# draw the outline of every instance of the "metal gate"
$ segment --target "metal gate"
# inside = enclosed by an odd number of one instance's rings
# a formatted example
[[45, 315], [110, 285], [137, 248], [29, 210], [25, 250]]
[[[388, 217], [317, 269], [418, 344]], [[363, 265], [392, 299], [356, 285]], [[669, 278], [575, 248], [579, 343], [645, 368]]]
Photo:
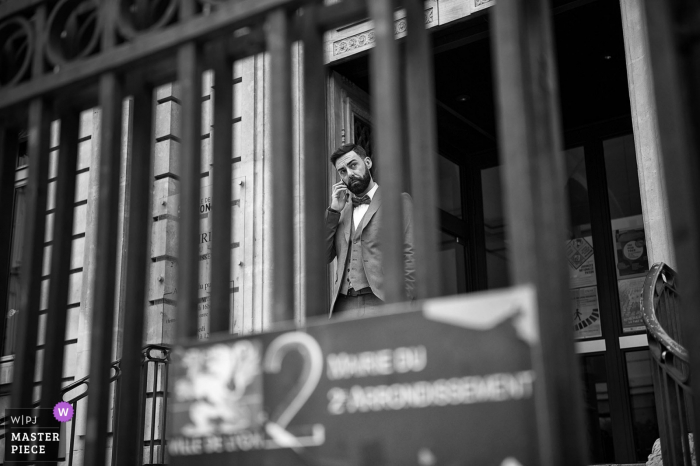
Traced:
[[[213, 204], [223, 205], [230, 194], [231, 171], [217, 168], [230, 166], [232, 97], [230, 85], [234, 61], [263, 51], [269, 55], [271, 152], [275, 158], [268, 193], [272, 198], [272, 295], [271, 310], [274, 322], [293, 320], [289, 304], [294, 296], [292, 227], [292, 102], [290, 46], [294, 40], [303, 42], [304, 168], [306, 179], [323, 179], [326, 161], [324, 81], [323, 32], [370, 16], [374, 21], [376, 45], [371, 55], [375, 152], [380, 153], [384, 210], [382, 237], [387, 302], [401, 301], [403, 283], [401, 242], [391, 240], [401, 236], [401, 166], [410, 165], [412, 185], [421, 187], [414, 200], [417, 297], [435, 296], [439, 277], [436, 263], [435, 140], [430, 37], [423, 27], [422, 1], [404, 0], [409, 32], [402, 50], [394, 39], [394, 8], [399, 5], [389, 0], [346, 0], [334, 3], [309, 0], [6, 0], [0, 3], [0, 130], [0, 210], [5, 221], [12, 209], [15, 146], [19, 131], [29, 127], [29, 176], [23, 260], [20, 335], [24, 336], [17, 349], [11, 397], [13, 407], [31, 406], [40, 304], [51, 120], [61, 119], [53, 254], [50, 275], [48, 326], [41, 386], [41, 407], [50, 408], [60, 393], [74, 195], [79, 112], [97, 105], [102, 113], [96, 253], [90, 352], [90, 385], [84, 465], [105, 465], [110, 404], [110, 362], [112, 353], [117, 249], [117, 214], [123, 98], [133, 97], [132, 141], [128, 151], [129, 182], [124, 326], [121, 385], [117, 399], [119, 419], [138, 419], [143, 313], [146, 283], [149, 224], [153, 118], [153, 88], [177, 80], [181, 91], [181, 211], [179, 222], [177, 333], [180, 342], [196, 336], [197, 256], [202, 70], [213, 69], [216, 83]], [[505, 194], [514, 258], [512, 274], [515, 283], [534, 283], [539, 291], [541, 347], [539, 351], [538, 420], [543, 465], [584, 464], [581, 411], [570, 324], [566, 264], [563, 248], [552, 248], [564, 237], [565, 209], [555, 68], [547, 0], [499, 0], [492, 17], [500, 122], [499, 144], [505, 168]], [[230, 220], [224, 209], [212, 210], [211, 333], [229, 331]], [[324, 313], [324, 295], [314, 292], [327, 274], [322, 248], [306, 247], [303, 264], [308, 316]], [[320, 183], [304, 183], [306, 245], [323, 243], [322, 214], [327, 196]], [[140, 464], [143, 446], [139, 431], [126, 421], [116, 423], [116, 465]], [[8, 269], [10, 222], [0, 224], [0, 298], [5, 299]], [[697, 212], [693, 213], [693, 260], [679, 272], [697, 278]], [[686, 137], [687, 157], [679, 163], [682, 170], [697, 150]], [[696, 201], [697, 188], [685, 190]]]

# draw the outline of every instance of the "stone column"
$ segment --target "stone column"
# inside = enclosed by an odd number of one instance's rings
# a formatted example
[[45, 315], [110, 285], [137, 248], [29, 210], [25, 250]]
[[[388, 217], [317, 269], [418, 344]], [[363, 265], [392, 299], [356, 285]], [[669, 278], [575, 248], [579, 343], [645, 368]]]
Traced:
[[658, 128], [658, 118], [653, 90], [653, 80], [646, 36], [646, 25], [643, 10], [642, 0], [620, 0], [631, 110], [645, 233], [650, 264], [663, 261], [675, 269], [676, 263], [669, 214], [661, 149]]

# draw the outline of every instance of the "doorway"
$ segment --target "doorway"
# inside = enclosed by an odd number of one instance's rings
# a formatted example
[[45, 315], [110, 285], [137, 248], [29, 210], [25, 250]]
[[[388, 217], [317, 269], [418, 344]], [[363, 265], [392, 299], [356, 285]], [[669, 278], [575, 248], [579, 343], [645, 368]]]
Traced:
[[[618, 2], [556, 0], [553, 6], [567, 180], [566, 190], [571, 214], [568, 237], [561, 240], [569, 255], [572, 306], [570, 311], [583, 384], [590, 463], [624, 463], [645, 462], [658, 435], [647, 343], [635, 295], [648, 268], [632, 132], [620, 11]], [[508, 233], [501, 196], [501, 173], [498, 157], [495, 95], [492, 83], [492, 71], [488, 10], [433, 29], [436, 107], [439, 161], [440, 254], [444, 295], [510, 286]], [[369, 59], [365, 51], [332, 66], [330, 120], [331, 145], [355, 140], [356, 134], [367, 134], [369, 127]]]

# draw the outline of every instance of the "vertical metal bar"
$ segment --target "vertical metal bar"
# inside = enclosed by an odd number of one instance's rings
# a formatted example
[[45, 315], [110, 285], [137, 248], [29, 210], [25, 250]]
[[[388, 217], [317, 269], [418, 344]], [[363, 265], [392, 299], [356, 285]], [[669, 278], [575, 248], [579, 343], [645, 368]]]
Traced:
[[619, 346], [618, 336], [623, 333], [617, 281], [617, 261], [614, 255], [615, 248], [613, 232], [610, 220], [610, 208], [603, 142], [599, 139], [592, 141], [587, 141], [584, 146], [585, 156], [585, 165], [590, 211], [590, 223], [593, 234], [593, 246], [595, 253], [598, 301], [601, 308], [611, 310], [601, 314], [601, 326], [606, 329], [605, 339], [607, 350], [605, 354], [610, 404], [618, 408], [610, 411], [615, 458], [619, 462], [630, 462], [635, 460], [634, 434], [632, 424], [632, 410], [629, 395], [629, 384], [627, 378], [625, 357]]
[[197, 335], [197, 307], [199, 267], [198, 252], [199, 218], [198, 211], [200, 188], [201, 156], [201, 112], [202, 74], [198, 46], [190, 42], [180, 47], [178, 58], [178, 78], [181, 90], [181, 137], [181, 164], [179, 234], [177, 316], [177, 339], [192, 338]]
[[304, 266], [306, 305], [306, 316], [326, 315], [328, 306], [325, 292], [326, 274], [326, 265], [322, 247], [318, 246], [324, 243], [323, 218], [322, 214], [326, 200], [324, 182], [327, 173], [326, 140], [325, 128], [326, 124], [326, 97], [323, 91], [326, 87], [326, 74], [323, 61], [323, 32], [319, 28], [317, 22], [318, 4], [309, 4], [304, 9], [302, 36], [304, 46], [303, 53], [303, 72], [304, 86], [303, 90], [304, 126], [303, 176], [305, 229]]
[[[148, 385], [148, 363], [147, 352], [149, 351], [147, 346], [142, 353], [141, 372], [140, 392], [139, 397], [139, 410], [137, 430], [138, 430], [139, 446], [139, 450], [140, 454], [143, 454], [142, 448], [145, 441], [145, 431], [146, 409]], [[139, 464], [141, 464], [141, 458], [139, 458]]]
[[398, 48], [394, 36], [394, 2], [390, 0], [373, 0], [368, 5], [375, 28], [376, 46], [370, 53], [372, 98], [371, 102], [372, 117], [375, 127], [373, 134], [375, 151], [381, 182], [380, 191], [382, 202], [382, 214], [380, 226], [380, 243], [382, 255], [382, 264], [384, 271], [385, 302], [390, 303], [406, 300], [404, 280], [403, 239], [403, 214], [401, 194], [402, 186], [401, 170], [396, 169], [403, 166], [401, 159], [401, 144], [402, 140], [400, 103], [399, 66]]
[[[700, 317], [694, 304], [700, 301], [700, 214], [700, 186], [697, 182], [700, 172], [700, 140], [697, 129], [700, 124], [700, 44], [698, 40], [697, 18], [700, 13], [700, 6], [695, 1], [677, 0], [663, 2], [644, 0], [650, 57], [658, 115], [660, 144], [663, 153], [664, 171], [667, 181], [666, 186], [679, 274], [682, 279], [682, 297], [681, 306], [683, 341], [689, 352], [691, 374], [700, 374], [700, 339], [696, 338], [700, 330]], [[695, 447], [700, 446], [697, 433], [700, 429], [700, 403], [694, 403], [693, 411]], [[700, 377], [695, 376], [689, 380], [695, 398], [700, 397]]]
[[155, 425], [157, 405], [158, 381], [158, 370], [156, 362], [150, 362], [153, 367], [153, 381], [152, 392], [151, 421], [150, 444], [150, 462], [153, 462], [155, 439]]
[[293, 287], [294, 265], [293, 255], [294, 249], [293, 197], [292, 128], [291, 69], [291, 53], [289, 35], [289, 19], [286, 11], [281, 8], [268, 14], [266, 26], [266, 38], [270, 59], [270, 117], [271, 151], [272, 179], [270, 188], [272, 199], [271, 207], [272, 231], [272, 284], [271, 323], [294, 319], [294, 291]]
[[46, 21], [47, 15], [47, 5], [43, 3], [36, 8], [33, 20], [35, 32], [34, 50], [32, 60], [32, 77], [35, 79], [41, 76], [44, 72], [45, 62], [44, 48], [47, 35]]
[[115, 413], [119, 421], [114, 433], [117, 444], [116, 466], [130, 466], [139, 464], [142, 454], [139, 430], [134, 428], [133, 421], [139, 418], [139, 400], [144, 318], [145, 288], [149, 248], [151, 201], [151, 177], [153, 138], [153, 105], [152, 90], [140, 82], [133, 94], [133, 130], [132, 148], [129, 152], [131, 159], [127, 164], [130, 171], [127, 175], [130, 192], [127, 210], [129, 218], [127, 244], [127, 252], [124, 266], [126, 270], [125, 277], [124, 331], [121, 364], [122, 372], [120, 386], [119, 411]]
[[[54, 216], [54, 232], [51, 259], [51, 271], [49, 287], [49, 308], [47, 313], [46, 332], [42, 375], [40, 408], [50, 410], [61, 397], [61, 385], [64, 357], [64, 341], [66, 330], [68, 309], [69, 276], [72, 248], [72, 238], [77, 156], [78, 158], [79, 112], [67, 108], [61, 115], [56, 194], [56, 210]], [[50, 411], [44, 411], [47, 417], [51, 416]]]
[[[14, 202], [15, 171], [17, 156], [19, 132], [4, 125], [0, 125], [0, 218], [4, 219], [0, 224], [0, 312], [3, 316], [7, 315], [8, 291], [12, 234]], [[0, 345], [3, 344], [3, 336], [0, 336]]]
[[570, 314], [561, 310], [569, 309], [568, 274], [563, 245], [566, 221], [564, 161], [561, 151], [555, 64], [552, 42], [550, 10], [547, 0], [498, 0], [493, 13], [495, 28], [492, 35], [497, 79], [499, 124], [499, 148], [504, 165], [503, 190], [509, 227], [507, 235], [515, 255], [511, 265], [511, 274], [516, 284], [535, 284], [538, 298], [540, 346], [534, 350], [533, 361], [538, 377], [536, 395], [541, 465], [585, 465], [587, 453], [583, 444], [584, 434], [578, 368], [575, 360]]
[[406, 72], [407, 86], [406, 103], [408, 110], [408, 137], [410, 162], [411, 184], [414, 195], [413, 202], [413, 215], [417, 220], [414, 230], [415, 282], [415, 296], [420, 299], [436, 296], [439, 292], [440, 272], [438, 261], [438, 234], [437, 181], [436, 168], [438, 155], [435, 138], [435, 109], [432, 52], [429, 34], [425, 27], [424, 1], [420, 0], [407, 0], [405, 4], [408, 30], [406, 49]]
[[162, 415], [160, 437], [160, 445], [161, 445], [159, 457], [160, 463], [165, 463], [165, 438], [166, 432], [167, 412], [168, 390], [169, 386], [168, 373], [168, 365], [167, 361], [169, 356], [166, 352], [165, 357], [165, 362], [161, 364], [163, 372], [163, 384], [162, 382], [163, 390], [162, 406], [161, 413]]
[[675, 392], [675, 382], [669, 374], [665, 372], [664, 377], [665, 401], [665, 408], [668, 414], [669, 426], [669, 435], [668, 437], [670, 441], [668, 446], [671, 453], [670, 458], [671, 460], [669, 464], [678, 465], [682, 458], [682, 441], [679, 429], [677, 403], [678, 403]]
[[[667, 436], [669, 431], [668, 426], [668, 419], [665, 408], [664, 372], [663, 371], [655, 357], [651, 357], [652, 374], [654, 382], [654, 397], [659, 428], [660, 439], [662, 458], [670, 458], [670, 451], [668, 445], [669, 445]], [[653, 348], [649, 351], [655, 351]], [[658, 343], [653, 344], [658, 345]]]
[[102, 464], [106, 461], [105, 457], [109, 414], [110, 384], [115, 300], [115, 288], [117, 257], [118, 215], [121, 134], [122, 130], [122, 87], [119, 78], [113, 73], [108, 73], [101, 76], [99, 86], [99, 96], [102, 115], [102, 127], [99, 166], [99, 193], [97, 201], [97, 220], [94, 297], [91, 331], [90, 358], [90, 393], [88, 402], [85, 450], [85, 464]]
[[684, 395], [681, 386], [677, 383], [675, 383], [676, 396], [677, 398], [676, 408], [678, 412], [678, 418], [683, 454], [683, 465], [688, 466], [692, 465], [689, 445], [688, 432], [685, 412]]
[[73, 419], [69, 422], [71, 422], [71, 432], [69, 448], [68, 457], [68, 466], [72, 466], [74, 453], [73, 451], [75, 442], [75, 435], [77, 419], [78, 419], [77, 414], [77, 408], [79, 401], [76, 401], [73, 405]]
[[21, 294], [18, 335], [22, 336], [17, 347], [15, 358], [11, 398], [12, 407], [24, 408], [32, 406], [33, 385], [36, 357], [36, 350], [41, 290], [41, 274], [44, 245], [48, 184], [50, 133], [51, 120], [46, 102], [41, 97], [30, 102], [29, 119], [28, 155], [30, 161], [27, 194], [26, 216], [23, 231], [25, 242], [22, 253]]
[[222, 42], [217, 42], [214, 46], [214, 59], [215, 85], [214, 94], [213, 167], [212, 208], [211, 215], [212, 228], [211, 251], [211, 305], [209, 311], [210, 333], [230, 331], [231, 261], [232, 208], [231, 204], [232, 182], [232, 165], [231, 161], [233, 154], [232, 138], [233, 98], [233, 65]]

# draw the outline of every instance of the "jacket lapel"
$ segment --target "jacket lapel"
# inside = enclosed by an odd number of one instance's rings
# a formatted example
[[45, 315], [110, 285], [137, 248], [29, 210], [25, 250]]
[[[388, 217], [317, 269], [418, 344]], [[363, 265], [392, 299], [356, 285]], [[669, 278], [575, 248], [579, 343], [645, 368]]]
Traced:
[[344, 210], [345, 214], [343, 220], [343, 229], [345, 241], [346, 245], [349, 242], [351, 230], [353, 211], [352, 203], [348, 201]]
[[359, 230], [361, 231], [363, 230], [380, 207], [382, 201], [381, 196], [381, 189], [378, 187], [373, 196], [371, 202], [367, 211], [363, 217]]

